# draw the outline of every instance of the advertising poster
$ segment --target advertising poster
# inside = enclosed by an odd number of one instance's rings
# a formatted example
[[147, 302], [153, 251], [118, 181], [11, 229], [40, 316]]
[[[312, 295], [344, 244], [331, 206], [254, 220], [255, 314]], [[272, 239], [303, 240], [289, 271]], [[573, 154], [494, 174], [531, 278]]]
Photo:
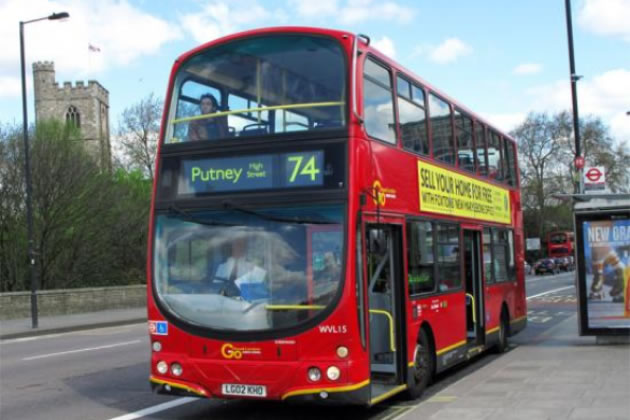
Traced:
[[582, 221], [585, 274], [586, 317], [588, 329], [630, 328], [630, 219], [626, 218], [613, 220]]

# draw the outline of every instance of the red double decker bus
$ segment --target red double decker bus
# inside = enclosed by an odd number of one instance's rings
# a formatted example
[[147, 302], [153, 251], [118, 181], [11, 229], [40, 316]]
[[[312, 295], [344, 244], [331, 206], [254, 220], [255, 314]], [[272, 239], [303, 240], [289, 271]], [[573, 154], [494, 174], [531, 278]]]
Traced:
[[548, 256], [553, 258], [562, 257], [569, 257], [574, 255], [574, 233], [571, 231], [555, 231], [553, 232], [549, 232], [547, 236], [547, 246]]
[[514, 141], [369, 45], [369, 38], [341, 31], [294, 27], [250, 31], [218, 39], [180, 56], [172, 70], [163, 118], [150, 225], [148, 268], [148, 313], [152, 347], [150, 383], [157, 392], [215, 398], [257, 398], [281, 400], [331, 401], [370, 405], [404, 391], [412, 398], [420, 395], [432, 376], [489, 348], [505, 350], [508, 338], [526, 325], [522, 220]]

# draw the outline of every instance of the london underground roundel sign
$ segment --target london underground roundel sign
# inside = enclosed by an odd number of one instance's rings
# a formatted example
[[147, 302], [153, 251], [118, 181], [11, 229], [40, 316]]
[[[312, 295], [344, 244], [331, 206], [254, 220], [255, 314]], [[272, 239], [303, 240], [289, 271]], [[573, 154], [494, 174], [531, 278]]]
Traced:
[[586, 178], [590, 181], [594, 183], [596, 183], [599, 181], [603, 174], [597, 167], [591, 167], [585, 174]]

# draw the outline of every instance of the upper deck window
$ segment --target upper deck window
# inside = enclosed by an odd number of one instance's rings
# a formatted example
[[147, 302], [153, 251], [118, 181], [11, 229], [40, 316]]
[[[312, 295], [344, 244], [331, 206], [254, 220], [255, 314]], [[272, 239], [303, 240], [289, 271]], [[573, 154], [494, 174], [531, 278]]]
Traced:
[[403, 78], [398, 77], [397, 87], [398, 95], [398, 107], [400, 130], [403, 146], [405, 149], [425, 155], [429, 155], [429, 145], [427, 131], [427, 127], [424, 98], [424, 90], [411, 84]]
[[165, 142], [170, 143], [187, 141], [223, 139], [344, 127], [346, 123], [346, 81], [345, 62], [341, 46], [332, 39], [303, 35], [273, 35], [240, 40], [213, 47], [194, 56], [183, 64], [176, 74]]
[[429, 98], [429, 110], [431, 121], [434, 159], [454, 165], [454, 150], [451, 117], [451, 110], [448, 103], [434, 95], [430, 93]]
[[368, 135], [393, 144], [396, 143], [392, 86], [391, 75], [389, 70], [369, 58], [365, 60], [364, 71], [364, 109], [365, 125]]
[[455, 115], [455, 122], [458, 157], [458, 163], [459, 167], [468, 171], [475, 172], [475, 155], [474, 150], [472, 121], [470, 117], [456, 110]]

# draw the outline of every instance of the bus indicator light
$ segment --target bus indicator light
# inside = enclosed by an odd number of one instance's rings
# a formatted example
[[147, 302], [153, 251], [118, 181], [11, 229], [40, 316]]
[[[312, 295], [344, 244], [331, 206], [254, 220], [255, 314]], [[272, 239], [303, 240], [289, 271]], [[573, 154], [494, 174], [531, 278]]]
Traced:
[[321, 372], [319, 368], [316, 367], [312, 367], [308, 369], [307, 375], [309, 380], [313, 382], [318, 382], [321, 378]]

